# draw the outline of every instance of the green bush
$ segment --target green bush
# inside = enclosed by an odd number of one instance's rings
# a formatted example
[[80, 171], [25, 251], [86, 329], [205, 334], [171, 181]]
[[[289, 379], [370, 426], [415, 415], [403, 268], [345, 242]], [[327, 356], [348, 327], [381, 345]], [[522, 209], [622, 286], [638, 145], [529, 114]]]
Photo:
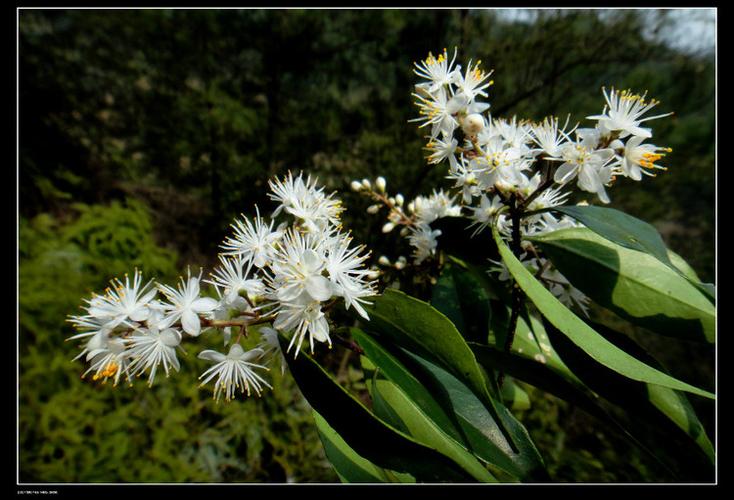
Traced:
[[331, 481], [337, 479], [327, 464], [308, 407], [288, 374], [273, 373], [275, 391], [267, 397], [217, 405], [211, 398], [209, 389], [199, 389], [196, 378], [206, 367], [193, 351], [183, 356], [181, 373], [173, 373], [170, 379], [160, 378], [151, 390], [142, 380], [132, 387], [101, 385], [79, 378], [85, 367], [80, 361], [71, 362], [78, 352], [75, 342], [64, 342], [73, 332], [65, 317], [77, 311], [81, 298], [104, 287], [107, 279], [138, 267], [146, 277], [175, 278], [176, 254], [155, 244], [149, 213], [142, 203], [132, 200], [108, 205], [74, 205], [77, 215], [70, 223], [45, 213], [20, 223], [20, 480], [34, 482], [220, 482], [245, 481]]

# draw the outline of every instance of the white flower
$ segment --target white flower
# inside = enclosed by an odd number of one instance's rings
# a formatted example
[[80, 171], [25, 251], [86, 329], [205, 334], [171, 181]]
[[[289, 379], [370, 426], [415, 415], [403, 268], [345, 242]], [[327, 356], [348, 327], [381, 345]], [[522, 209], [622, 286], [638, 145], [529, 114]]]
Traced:
[[295, 230], [288, 230], [285, 235], [271, 265], [273, 276], [270, 282], [273, 297], [282, 302], [294, 301], [307, 296], [310, 300], [321, 301], [328, 300], [332, 295], [332, 287], [330, 281], [323, 274], [326, 263], [320, 243], [312, 234], [303, 234]]
[[[219, 255], [220, 266], [215, 269], [212, 275], [212, 280], [204, 280], [215, 286], [218, 291], [221, 286], [221, 294], [226, 303], [230, 305], [241, 304], [239, 292], [245, 292], [251, 300], [262, 296], [265, 292], [265, 286], [260, 279], [248, 277], [250, 273], [251, 267], [246, 260], [239, 258], [228, 258]], [[245, 264], [249, 265], [245, 270]]]
[[282, 235], [281, 231], [273, 230], [273, 220], [268, 226], [259, 215], [259, 210], [256, 205], [256, 216], [253, 223], [242, 214], [242, 220], [237, 220], [231, 226], [234, 230], [234, 236], [226, 238], [222, 246], [225, 255], [236, 255], [252, 263], [259, 268], [264, 267], [271, 259], [275, 244]]
[[338, 226], [340, 222], [339, 218], [343, 208], [339, 200], [333, 199], [333, 193], [327, 196], [323, 192], [323, 188], [317, 188], [316, 180], [312, 181], [310, 175], [304, 183], [301, 173], [295, 180], [289, 171], [288, 176], [282, 180], [276, 179], [268, 182], [272, 192], [267, 195], [272, 199], [280, 204], [273, 213], [274, 218], [283, 210], [290, 214], [299, 220], [307, 231], [314, 233], [320, 233], [328, 230], [329, 226]]
[[531, 150], [532, 153], [544, 153], [549, 157], [557, 157], [560, 153], [560, 146], [565, 142], [570, 140], [569, 135], [574, 131], [576, 127], [567, 132], [563, 131], [568, 124], [568, 117], [563, 127], [559, 128], [558, 118], [553, 117], [549, 118], [546, 117], [541, 124], [535, 124], [531, 126], [532, 134], [532, 139], [539, 148]]
[[233, 344], [226, 356], [218, 352], [211, 350], [202, 351], [197, 357], [217, 363], [198, 377], [204, 379], [201, 385], [205, 385], [215, 377], [218, 377], [215, 383], [213, 396], [217, 401], [223, 392], [227, 401], [234, 398], [236, 389], [251, 396], [251, 387], [259, 396], [263, 385], [273, 389], [267, 382], [254, 371], [255, 368], [267, 370], [265, 366], [250, 362], [263, 354], [262, 349], [256, 348], [246, 352], [239, 344]]
[[103, 379], [103, 383], [109, 378], [114, 378], [113, 385], [117, 385], [122, 374], [124, 373], [129, 382], [132, 379], [128, 369], [129, 361], [127, 357], [125, 342], [121, 338], [115, 337], [111, 337], [103, 333], [92, 337], [81, 355], [86, 353], [86, 360], [91, 362], [91, 367], [81, 376], [83, 377], [94, 370], [93, 380]]
[[473, 161], [478, 174], [478, 178], [484, 190], [487, 190], [494, 186], [500, 187], [504, 190], [513, 188], [520, 183], [519, 173], [528, 167], [523, 160], [523, 154], [519, 149], [512, 147], [507, 148], [505, 142], [500, 136], [495, 136], [485, 145], [484, 156], [477, 157]]
[[561, 193], [562, 187], [547, 189], [544, 191], [531, 202], [527, 208], [530, 210], [538, 210], [561, 205], [565, 203], [571, 192]]
[[519, 156], [523, 156], [529, 152], [529, 148], [525, 144], [532, 139], [530, 132], [530, 128], [522, 123], [517, 124], [517, 118], [513, 116], [512, 120], [508, 121], [503, 119], [496, 119], [494, 125], [495, 128], [499, 133], [508, 147], [518, 151]]
[[[102, 333], [106, 334], [111, 332], [114, 328], [106, 318], [102, 319], [95, 316], [87, 315], [82, 316], [70, 316], [68, 320], [72, 324], [81, 332], [66, 339], [67, 341], [96, 335], [97, 334]], [[94, 297], [88, 302], [92, 303], [100, 297]]]
[[487, 196], [483, 194], [480, 199], [480, 203], [479, 207], [469, 207], [474, 213], [468, 217], [474, 221], [469, 227], [479, 225], [471, 236], [474, 236], [489, 225], [493, 221], [494, 217], [503, 205], [500, 197], [496, 195], [490, 200]]
[[153, 384], [158, 365], [162, 363], [167, 377], [171, 367], [177, 371], [181, 368], [176, 355], [176, 347], [180, 345], [181, 339], [181, 334], [177, 329], [169, 328], [160, 331], [156, 328], [140, 329], [139, 331], [125, 340], [129, 346], [127, 352], [132, 361], [129, 367], [134, 377], [150, 368], [149, 381], [149, 387]]
[[434, 190], [431, 196], [427, 197], [420, 196], [416, 197], [412, 203], [412, 210], [417, 218], [418, 224], [429, 224], [439, 218], [450, 216], [457, 216], [461, 215], [461, 207], [453, 204], [454, 199], [445, 194], [442, 189], [438, 191]]
[[150, 289], [152, 280], [142, 287], [142, 274], [136, 269], [132, 285], [126, 273], [124, 284], [118, 278], [111, 282], [112, 288], [107, 288], [107, 294], [103, 296], [95, 296], [89, 303], [88, 311], [89, 315], [101, 320], [105, 320], [113, 328], [129, 319], [134, 322], [145, 321], [149, 313], [148, 304], [155, 296], [158, 291], [154, 288]]
[[456, 167], [449, 170], [449, 174], [446, 178], [455, 181], [454, 187], [462, 188], [462, 199], [465, 204], [471, 203], [474, 196], [479, 196], [481, 191], [476, 173], [466, 164], [464, 162], [462, 156], [462, 163], [456, 165]]
[[597, 194], [602, 202], [609, 203], [609, 198], [603, 186], [611, 181], [613, 167], [607, 165], [614, 155], [613, 149], [594, 150], [586, 146], [583, 140], [573, 143], [566, 143], [560, 148], [561, 158], [552, 158], [564, 162], [556, 171], [554, 175], [554, 181], [560, 184], [566, 184], [578, 176], [577, 186], [585, 191]]
[[177, 291], [166, 285], [159, 285], [160, 289], [166, 296], [170, 303], [163, 304], [166, 315], [164, 322], [165, 326], [172, 326], [176, 321], [180, 320], [183, 330], [188, 334], [192, 336], [198, 336], [201, 332], [201, 325], [199, 314], [211, 313], [219, 304], [215, 299], [207, 297], [199, 297], [200, 289], [199, 282], [201, 274], [197, 277], [190, 277], [190, 270], [187, 281], [182, 279]]
[[663, 170], [667, 169], [654, 163], [666, 155], [660, 151], [668, 152], [673, 151], [669, 148], [664, 148], [649, 144], [641, 144], [644, 139], [640, 137], [631, 137], [627, 142], [624, 148], [624, 154], [620, 161], [621, 168], [624, 175], [636, 181], [641, 180], [643, 173], [651, 176], [655, 175], [650, 172], [641, 169], [641, 167], [647, 169], [659, 169]]
[[443, 88], [439, 88], [437, 93], [429, 98], [425, 98], [417, 94], [412, 94], [419, 100], [415, 103], [419, 108], [419, 113], [423, 116], [409, 121], [424, 122], [418, 127], [423, 127], [428, 125], [432, 125], [430, 137], [433, 139], [437, 137], [440, 132], [446, 132], [448, 136], [459, 125], [454, 116], [463, 110], [466, 113], [469, 103], [465, 95], [461, 94], [449, 98], [447, 93]]
[[302, 296], [293, 302], [281, 303], [277, 311], [277, 316], [273, 324], [276, 329], [283, 331], [292, 331], [293, 335], [287, 349], [289, 353], [292, 346], [296, 345], [296, 357], [304, 339], [308, 333], [310, 349], [313, 354], [314, 341], [331, 343], [329, 335], [329, 326], [321, 307], [320, 302]]
[[350, 248], [351, 238], [347, 235], [338, 234], [326, 240], [325, 247], [326, 252], [325, 261], [325, 267], [332, 285], [333, 294], [344, 298], [347, 310], [353, 305], [356, 311], [365, 319], [370, 319], [360, 303], [370, 304], [362, 298], [374, 294], [373, 283], [365, 280], [369, 271], [362, 266], [370, 254], [358, 255], [365, 247], [359, 246]]
[[410, 228], [410, 234], [408, 238], [410, 245], [414, 247], [414, 260], [416, 264], [419, 264], [429, 257], [434, 255], [437, 247], [437, 237], [443, 233], [439, 230], [432, 230], [428, 224], [419, 224], [418, 226]]
[[460, 75], [459, 68], [452, 68], [456, 57], [456, 48], [452, 60], [449, 62], [446, 49], [444, 48], [443, 53], [439, 54], [437, 59], [430, 52], [427, 58], [419, 64], [415, 62], [416, 69], [414, 71], [417, 75], [430, 81], [419, 86], [432, 94], [447, 85], [453, 84]]
[[458, 141], [452, 138], [445, 141], [438, 138], [434, 138], [428, 142], [426, 147], [431, 153], [427, 158], [427, 162], [430, 164], [437, 164], [447, 159], [448, 159], [452, 168], [457, 165], [457, 161], [455, 157], [455, 151], [458, 145]]
[[464, 75], [458, 74], [455, 83], [460, 92], [464, 93], [468, 98], [473, 100], [478, 96], [487, 97], [487, 94], [484, 90], [493, 84], [493, 81], [485, 82], [493, 72], [486, 73], [480, 69], [481, 61], [480, 59], [473, 67], [470, 60], [468, 64]]
[[668, 113], [645, 118], [641, 117], [660, 102], [655, 100], [645, 101], [646, 93], [642, 95], [634, 94], [629, 90], [617, 91], [613, 87], [609, 93], [603, 88], [602, 90], [607, 103], [602, 114], [586, 117], [597, 121], [608, 131], [621, 131], [620, 137], [625, 137], [629, 134], [644, 138], [650, 138], [652, 134], [649, 128], [642, 128], [638, 126], [643, 122], [668, 116], [673, 113]]

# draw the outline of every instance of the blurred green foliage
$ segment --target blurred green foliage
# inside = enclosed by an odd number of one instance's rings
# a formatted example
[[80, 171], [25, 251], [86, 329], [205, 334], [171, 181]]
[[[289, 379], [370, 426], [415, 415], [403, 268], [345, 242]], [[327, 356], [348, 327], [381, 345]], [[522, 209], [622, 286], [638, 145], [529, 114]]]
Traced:
[[[270, 211], [266, 179], [293, 170], [314, 174], [331, 190], [339, 190], [347, 208], [344, 225], [373, 250], [373, 258], [409, 252], [396, 234], [380, 234], [381, 218], [364, 216], [367, 202], [347, 189], [351, 179], [386, 175], [389, 189], [410, 198], [445, 183], [442, 169], [425, 167], [423, 130], [407, 122], [418, 114], [412, 103], [413, 62], [444, 48], [458, 47], [458, 60], [479, 59], [495, 72], [489, 98], [494, 116], [540, 119], [551, 113], [579, 122], [603, 108], [602, 86], [632, 87], [662, 101], [660, 112], [675, 111], [675, 116], [653, 122], [655, 144], [674, 148], [664, 163], [670, 170], [636, 184], [623, 178], [610, 192], [613, 206], [654, 224], [672, 249], [684, 257], [704, 281], [714, 280], [714, 54], [685, 54], [650, 36], [669, 22], [669, 12], [544, 10], [516, 23], [491, 10], [20, 10], [20, 393], [21, 479], [39, 481], [336, 481], [324, 457], [311, 418], [290, 376], [276, 377], [277, 390], [262, 398], [215, 406], [195, 381], [199, 361], [189, 352], [183, 372], [148, 389], [142, 384], [114, 390], [78, 380], [83, 364], [69, 361], [77, 352], [64, 317], [77, 311], [83, 297], [136, 266], [148, 276], [170, 281], [188, 265], [210, 268], [230, 222], [239, 212]], [[630, 472], [625, 454], [590, 457], [599, 447], [581, 441], [568, 445], [559, 434], [592, 435], [595, 426], [584, 420], [568, 422], [540, 398], [527, 415], [527, 424], [560, 480], [649, 480], [658, 477], [640, 465]], [[690, 381], [709, 376], [712, 360], [682, 346], [665, 364], [690, 370]], [[338, 370], [354, 379], [351, 365], [343, 362]]]
[[74, 204], [76, 215], [63, 223], [45, 213], [20, 223], [20, 454], [21, 482], [200, 482], [261, 481], [328, 481], [336, 479], [325, 460], [307, 405], [291, 379], [274, 369], [274, 391], [263, 397], [219, 405], [211, 399], [211, 387], [199, 388], [197, 378], [207, 367], [192, 351], [182, 357], [183, 371], [166, 380], [161, 374], [151, 390], [142, 379], [132, 387], [103, 385], [79, 378], [85, 367], [82, 361], [70, 361], [79, 352], [75, 342], [63, 342], [74, 332], [65, 320], [93, 290], [104, 288], [106, 280], [137, 268], [147, 277], [156, 276], [163, 280], [172, 280], [177, 275], [176, 254], [154, 243], [149, 212], [139, 201], [130, 200], [125, 203], [112, 202], [109, 206]]

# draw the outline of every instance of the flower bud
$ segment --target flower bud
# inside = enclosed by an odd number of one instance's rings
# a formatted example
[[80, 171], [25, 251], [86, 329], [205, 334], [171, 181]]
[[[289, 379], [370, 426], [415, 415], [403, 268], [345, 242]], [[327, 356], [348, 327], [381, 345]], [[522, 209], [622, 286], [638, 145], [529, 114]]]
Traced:
[[350, 185], [352, 190], [356, 192], [358, 192], [362, 189], [362, 185], [359, 181], [355, 180], [353, 181], [352, 181]]
[[379, 192], [384, 192], [386, 187], [386, 181], [384, 177], [380, 176], [376, 179], [375, 183], [377, 188]]
[[394, 266], [397, 270], [402, 270], [406, 265], [407, 261], [405, 257], [404, 256], [400, 256], [397, 260]]
[[378, 263], [381, 265], [383, 265], [387, 266], [391, 265], [390, 261], [387, 257], [383, 255], [378, 259]]
[[474, 113], [465, 117], [462, 123], [462, 128], [465, 133], [470, 136], [474, 136], [481, 131], [484, 127], [484, 119], [480, 114]]
[[408, 205], [407, 207], [409, 212], [413, 213], [415, 210], [415, 204], [412, 200]]
[[402, 206], [404, 202], [404, 198], [402, 194], [399, 193], [395, 195], [395, 202], [397, 206]]
[[391, 222], [387, 222], [382, 228], [382, 232], [384, 233], [388, 233], [392, 231], [394, 229], [395, 225], [395, 224]]
[[367, 272], [366, 276], [370, 279], [374, 280], [380, 277], [380, 271], [378, 270], [371, 270]]
[[400, 232], [400, 236], [402, 236], [404, 237], [408, 235], [410, 231], [409, 230], [407, 227], [403, 227]]
[[371, 184], [369, 180], [365, 178], [365, 179], [362, 180], [362, 184], [364, 188], [371, 189]]
[[372, 205], [370, 205], [367, 209], [367, 213], [371, 214], [375, 214], [379, 211], [380, 205], [376, 204]]

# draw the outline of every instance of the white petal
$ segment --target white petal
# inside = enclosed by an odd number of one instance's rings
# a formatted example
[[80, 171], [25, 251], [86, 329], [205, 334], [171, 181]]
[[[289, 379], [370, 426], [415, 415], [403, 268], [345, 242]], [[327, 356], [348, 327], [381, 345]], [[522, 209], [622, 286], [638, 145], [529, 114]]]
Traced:
[[329, 340], [328, 329], [329, 331], [327, 320], [323, 317], [311, 325], [310, 332], [316, 340], [321, 342], [325, 342]]
[[634, 136], [627, 141], [625, 148], [628, 150], [630, 150], [637, 147], [644, 141], [644, 137]]
[[193, 336], [198, 336], [201, 332], [201, 327], [200, 320], [197, 314], [188, 309], [183, 312], [181, 319], [182, 326], [185, 332]]
[[199, 298], [193, 301], [191, 305], [191, 310], [198, 312], [209, 312], [217, 308], [219, 304], [215, 299], [208, 297], [202, 297], [204, 298]]
[[633, 135], [636, 136], [644, 138], [648, 138], [652, 137], [651, 129], [647, 128], [637, 127], [630, 127], [625, 131], [627, 131]]
[[590, 192], [597, 192], [602, 185], [600, 181], [599, 176], [596, 170], [592, 167], [585, 167], [580, 169], [578, 176], [578, 186], [583, 190]]
[[179, 345], [181, 341], [181, 336], [180, 332], [174, 329], [167, 329], [160, 333], [160, 338], [164, 345], [170, 347], [174, 347]]
[[217, 363], [225, 360], [226, 356], [223, 354], [213, 350], [203, 350], [198, 356], [198, 358], [203, 359]]
[[145, 306], [139, 306], [130, 313], [129, 317], [132, 321], [139, 322], [145, 321], [148, 317], [151, 311]]
[[311, 276], [306, 282], [306, 289], [308, 293], [314, 300], [321, 301], [325, 301], [332, 297], [332, 290], [330, 281], [326, 278], [322, 276]]
[[321, 266], [323, 262], [321, 257], [313, 250], [308, 249], [304, 252], [302, 256], [302, 261], [308, 272], [316, 272]]
[[566, 162], [559, 167], [556, 171], [554, 175], [554, 180], [556, 183], [563, 184], [571, 180], [575, 177], [577, 172], [577, 168], [575, 164], [568, 162]]
[[156, 295], [158, 290], [155, 287], [151, 290], [142, 297], [140, 298], [139, 302], [142, 304], [146, 304], [152, 300], [155, 296]]

